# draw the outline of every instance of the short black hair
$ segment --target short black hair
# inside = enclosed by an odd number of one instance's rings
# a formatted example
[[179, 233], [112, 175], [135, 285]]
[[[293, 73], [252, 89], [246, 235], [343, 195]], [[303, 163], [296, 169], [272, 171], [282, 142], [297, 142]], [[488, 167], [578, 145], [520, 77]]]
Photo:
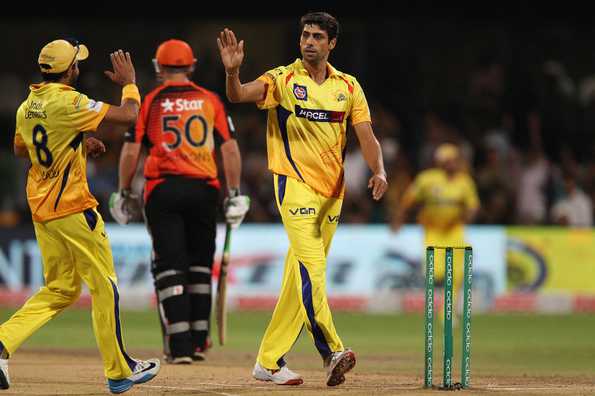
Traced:
[[300, 31], [303, 31], [305, 25], [317, 25], [328, 34], [329, 41], [333, 39], [338, 37], [340, 31], [340, 27], [339, 23], [337, 19], [331, 15], [325, 12], [313, 12], [305, 15], [301, 18], [300, 23]]

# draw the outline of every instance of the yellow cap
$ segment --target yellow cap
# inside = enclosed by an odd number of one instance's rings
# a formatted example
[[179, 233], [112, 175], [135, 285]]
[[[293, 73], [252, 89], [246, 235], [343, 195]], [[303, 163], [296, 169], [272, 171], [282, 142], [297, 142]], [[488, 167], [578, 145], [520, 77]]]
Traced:
[[89, 55], [89, 52], [86, 46], [82, 44], [73, 45], [65, 40], [61, 39], [59, 40], [55, 40], [44, 46], [40, 52], [38, 59], [38, 63], [42, 72], [45, 73], [61, 73], [65, 71], [76, 61], [81, 61], [87, 59]]
[[453, 144], [448, 143], [444, 143], [439, 146], [435, 151], [434, 158], [437, 163], [442, 163], [449, 160], [453, 160], [459, 158], [459, 150], [457, 146]]

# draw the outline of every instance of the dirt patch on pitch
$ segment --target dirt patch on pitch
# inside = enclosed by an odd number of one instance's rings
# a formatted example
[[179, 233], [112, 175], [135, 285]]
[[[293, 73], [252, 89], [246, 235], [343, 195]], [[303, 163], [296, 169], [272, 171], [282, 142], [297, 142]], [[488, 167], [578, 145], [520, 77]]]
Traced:
[[[310, 396], [333, 395], [434, 395], [444, 393], [437, 390], [425, 390], [421, 388], [422, 375], [412, 374], [411, 366], [402, 359], [384, 355], [376, 359], [371, 355], [360, 359], [353, 373], [349, 374], [346, 384], [335, 388], [329, 388], [324, 385], [325, 374], [314, 354], [291, 355], [291, 367], [303, 375], [305, 383], [298, 387], [283, 387], [255, 381], [250, 377], [255, 355], [250, 353], [226, 352], [215, 351], [210, 354], [208, 361], [188, 366], [178, 366], [164, 365], [159, 376], [149, 384], [137, 386], [127, 394], [150, 395], [218, 395], [222, 396], [243, 395], [288, 395]], [[98, 352], [91, 350], [46, 350], [40, 351], [22, 350], [10, 360], [11, 388], [1, 395], [104, 395], [108, 393]], [[531, 377], [523, 376], [515, 377], [509, 376], [487, 377], [475, 376], [473, 380], [473, 389], [463, 391], [463, 394], [476, 395], [588, 395], [595, 394], [595, 380], [589, 377], [575, 376], [570, 377], [554, 376]], [[143, 358], [156, 356], [156, 353], [136, 351], [135, 357]]]

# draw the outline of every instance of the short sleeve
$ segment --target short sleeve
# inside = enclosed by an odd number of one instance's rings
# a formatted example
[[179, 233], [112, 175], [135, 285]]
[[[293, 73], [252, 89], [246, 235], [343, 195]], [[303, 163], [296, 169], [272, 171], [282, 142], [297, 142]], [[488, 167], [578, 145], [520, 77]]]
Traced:
[[352, 125], [364, 122], [371, 122], [371, 117], [370, 112], [366, 98], [362, 88], [358, 82], [354, 79], [354, 85], [353, 98], [351, 112], [351, 121]]
[[215, 140], [220, 143], [225, 142], [233, 138], [233, 135], [235, 131], [233, 123], [230, 116], [228, 115], [222, 102], [217, 96], [214, 96], [213, 103], [215, 110], [214, 126]]
[[138, 117], [134, 128], [134, 132], [130, 134], [130, 142], [141, 143], [146, 133], [146, 129], [147, 121], [152, 100], [152, 97], [147, 96], [142, 103]]
[[281, 78], [284, 73], [284, 67], [279, 67], [268, 71], [258, 78], [257, 80], [265, 83], [265, 93], [263, 97], [260, 101], [256, 102], [257, 107], [262, 110], [267, 109], [276, 108], [279, 104], [279, 99], [280, 95], [278, 91], [279, 88], [278, 79]]
[[109, 105], [99, 101], [92, 100], [85, 95], [72, 90], [66, 97], [67, 101], [66, 105], [70, 123], [74, 129], [83, 132], [89, 132], [96, 131], [99, 125], [105, 116], [109, 108]]

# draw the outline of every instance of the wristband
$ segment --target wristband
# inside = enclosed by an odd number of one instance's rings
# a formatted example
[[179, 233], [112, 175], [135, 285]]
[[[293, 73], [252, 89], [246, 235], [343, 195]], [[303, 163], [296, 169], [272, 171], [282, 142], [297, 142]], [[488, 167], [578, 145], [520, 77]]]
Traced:
[[130, 99], [136, 101], [139, 105], [140, 107], [141, 101], [140, 94], [137, 86], [136, 85], [131, 83], [126, 85], [122, 88], [122, 102], [123, 102], [128, 99]]
[[228, 191], [228, 196], [231, 198], [236, 197], [240, 195], [240, 191], [239, 188], [230, 188]]

